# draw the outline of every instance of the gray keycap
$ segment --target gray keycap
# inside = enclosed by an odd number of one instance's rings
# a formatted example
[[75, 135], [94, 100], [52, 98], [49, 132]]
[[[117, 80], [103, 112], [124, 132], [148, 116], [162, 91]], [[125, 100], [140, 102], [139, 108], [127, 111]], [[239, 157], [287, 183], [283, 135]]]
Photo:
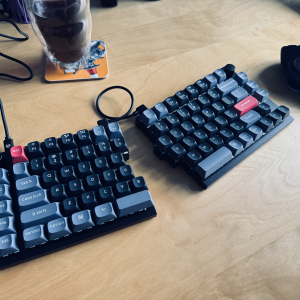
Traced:
[[278, 106], [278, 105], [271, 100], [269, 99], [267, 99], [263, 101], [263, 103], [269, 105], [270, 106], [271, 112], [275, 110]]
[[18, 163], [13, 165], [13, 171], [15, 180], [17, 180], [25, 177], [29, 177], [30, 175], [28, 171], [28, 163], [22, 162], [23, 163]]
[[263, 102], [269, 98], [269, 95], [267, 91], [263, 89], [259, 89], [253, 94], [253, 98], [254, 96], [258, 101]]
[[0, 184], [0, 200], [12, 200], [10, 192], [10, 186], [7, 184]]
[[247, 131], [253, 138], [254, 140], [254, 142], [258, 140], [263, 134], [263, 132], [261, 128], [257, 126], [254, 125], [252, 126], [247, 129]]
[[155, 123], [158, 119], [156, 115], [152, 110], [153, 109], [147, 109], [141, 114], [139, 118], [140, 118], [141, 122], [147, 127], [148, 127]]
[[120, 198], [116, 200], [116, 206], [115, 206], [118, 217], [120, 217], [145, 209], [149, 208], [154, 206], [154, 203], [150, 194], [148, 190], [145, 190], [140, 192]]
[[230, 150], [224, 146], [200, 162], [195, 168], [196, 173], [202, 178], [204, 179], [211, 175], [212, 174], [233, 158], [232, 154]]
[[256, 82], [252, 81], [248, 81], [243, 87], [247, 90], [247, 92], [251, 95], [256, 91], [258, 90], [258, 84]]
[[234, 103], [237, 103], [239, 102], [248, 96], [248, 93], [244, 88], [240, 87], [234, 90], [230, 93], [230, 97], [236, 102]]
[[65, 217], [66, 218], [61, 218], [50, 221], [47, 225], [48, 236], [50, 241], [53, 240], [58, 239], [62, 237], [69, 236], [67, 235], [71, 234], [71, 230], [69, 228], [67, 218]]
[[0, 201], [0, 218], [8, 216], [13, 216], [14, 214], [12, 208], [12, 200], [2, 200], [4, 201]]
[[24, 194], [38, 190], [42, 189], [42, 188], [39, 181], [39, 177], [35, 175], [34, 176], [26, 177], [27, 178], [18, 179], [16, 182], [16, 186], [17, 194], [19, 195]]
[[107, 141], [108, 140], [108, 136], [107, 135], [104, 127], [100, 125], [100, 126], [93, 127], [92, 134], [94, 142], [94, 144], [96, 144], [103, 141]]
[[4, 235], [6, 235], [16, 233], [15, 227], [14, 224], [14, 217], [11, 216], [9, 217], [0, 218], [0, 237]]
[[107, 133], [109, 140], [112, 140], [116, 138], [124, 136], [123, 135], [121, 129], [118, 123], [116, 122], [111, 122], [113, 123], [109, 123], [107, 127]]
[[228, 143], [226, 147], [231, 151], [234, 156], [235, 156], [239, 154], [244, 150], [243, 146], [240, 142], [235, 139], [232, 140]]
[[74, 232], [78, 232], [83, 230], [88, 229], [94, 226], [95, 225], [93, 221], [92, 222], [91, 211], [89, 210], [85, 210], [73, 214], [71, 217], [71, 223], [72, 231]]
[[18, 197], [18, 200], [20, 212], [26, 211], [27, 210], [32, 209], [36, 207], [44, 205], [49, 204], [49, 201], [47, 195], [47, 191], [45, 190], [39, 190], [37, 191], [32, 192], [25, 194], [23, 194]]
[[214, 71], [213, 75], [217, 78], [218, 82], [219, 83], [220, 83], [226, 80], [226, 74], [222, 69], [218, 69]]
[[7, 184], [9, 185], [8, 172], [6, 169], [0, 168], [0, 184]]
[[234, 78], [238, 83], [241, 86], [245, 84], [249, 80], [247, 75], [243, 72], [240, 72], [236, 74]]
[[98, 206], [94, 208], [93, 213], [94, 218], [96, 225], [100, 225], [106, 222], [111, 221], [112, 221], [117, 218], [113, 208], [112, 203], [109, 202]]
[[228, 94], [232, 91], [239, 87], [237, 81], [232, 78], [229, 78], [229, 79], [217, 85], [217, 91], [220, 93], [221, 97], [222, 97]]
[[237, 140], [241, 142], [245, 150], [247, 148], [252, 144], [253, 144], [253, 137], [248, 133], [244, 132], [240, 134], [237, 138]]
[[0, 257], [3, 257], [9, 255], [9, 254], [19, 252], [19, 249], [17, 243], [17, 235], [15, 234], [11, 234], [7, 235], [0, 237]]
[[58, 202], [54, 202], [46, 205], [31, 209], [21, 213], [20, 215], [22, 228], [24, 229], [33, 226], [40, 224], [45, 224], [55, 219], [62, 217], [61, 212], [60, 214], [59, 204]]
[[25, 248], [27, 248], [34, 247], [34, 246], [46, 243], [48, 241], [45, 235], [44, 228], [46, 227], [43, 225], [37, 225], [32, 227], [31, 227], [24, 230], [23, 233], [23, 239]]
[[163, 103], [157, 103], [152, 109], [155, 113], [157, 117], [159, 120], [168, 115], [169, 113], [166, 107]]
[[253, 110], [250, 110], [250, 111], [243, 115], [238, 122], [239, 122], [247, 129], [256, 123], [260, 120], [260, 114], [257, 112]]

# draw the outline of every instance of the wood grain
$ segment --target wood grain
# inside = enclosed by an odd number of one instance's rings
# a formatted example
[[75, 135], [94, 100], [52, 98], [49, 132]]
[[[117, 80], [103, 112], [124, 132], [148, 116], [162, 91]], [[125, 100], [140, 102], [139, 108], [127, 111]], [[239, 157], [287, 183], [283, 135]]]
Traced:
[[[284, 74], [280, 64], [280, 50], [283, 45], [299, 44], [300, 8], [296, 1], [255, 0], [251, 1], [193, 0], [163, 0], [158, 2], [120, 1], [118, 8], [103, 9], [96, 0], [92, 2], [93, 38], [102, 38], [107, 42], [110, 77], [104, 80], [76, 83], [46, 84], [43, 79], [44, 60], [41, 48], [29, 25], [21, 25], [22, 30], [30, 35], [30, 40], [23, 43], [0, 40], [0, 51], [22, 59], [34, 69], [35, 77], [30, 83], [20, 83], [8, 80], [0, 80], [0, 95], [4, 103], [11, 134], [17, 144], [25, 145], [34, 140], [42, 141], [46, 138], [95, 126], [98, 117], [94, 110], [94, 100], [101, 90], [112, 85], [124, 85], [134, 92], [137, 106], [143, 103], [150, 107], [207, 74], [228, 63], [233, 63], [269, 92], [271, 99], [290, 108], [295, 121], [205, 192], [180, 169], [173, 169], [165, 162], [160, 161], [152, 152], [153, 146], [134, 125], [134, 120], [122, 121], [121, 125], [131, 152], [130, 162], [136, 175], [143, 175], [146, 179], [158, 212], [157, 218], [91, 241], [0, 272], [0, 299], [127, 299], [300, 300], [300, 234], [300, 108], [299, 95], [286, 87]], [[103, 111], [118, 115], [125, 112], [130, 101], [123, 92], [107, 93], [102, 101]], [[0, 58], [0, 72], [27, 75], [20, 67]], [[15, 33], [7, 24], [0, 24], [1, 32]]]

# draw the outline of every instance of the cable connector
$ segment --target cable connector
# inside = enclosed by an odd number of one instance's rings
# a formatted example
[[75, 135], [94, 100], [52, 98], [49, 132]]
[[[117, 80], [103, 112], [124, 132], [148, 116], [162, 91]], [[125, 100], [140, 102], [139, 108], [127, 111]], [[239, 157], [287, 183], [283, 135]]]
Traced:
[[9, 138], [7, 139], [6, 139], [3, 141], [5, 152], [10, 154], [10, 150], [14, 145], [13, 139]]

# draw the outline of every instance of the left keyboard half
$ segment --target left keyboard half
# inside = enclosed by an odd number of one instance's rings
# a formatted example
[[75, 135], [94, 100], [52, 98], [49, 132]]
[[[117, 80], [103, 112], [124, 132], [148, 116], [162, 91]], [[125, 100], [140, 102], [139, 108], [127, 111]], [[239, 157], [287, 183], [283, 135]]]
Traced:
[[25, 147], [17, 146], [11, 148], [9, 158], [6, 152], [1, 154], [0, 165], [0, 270], [24, 262], [117, 230], [151, 218], [157, 216], [153, 200], [143, 177], [135, 175], [131, 167], [126, 162], [129, 158], [129, 150], [118, 123], [109, 123], [102, 122], [91, 130], [81, 130], [74, 134], [68, 133], [63, 135], [59, 138], [51, 137], [42, 142], [35, 141], [30, 143]]

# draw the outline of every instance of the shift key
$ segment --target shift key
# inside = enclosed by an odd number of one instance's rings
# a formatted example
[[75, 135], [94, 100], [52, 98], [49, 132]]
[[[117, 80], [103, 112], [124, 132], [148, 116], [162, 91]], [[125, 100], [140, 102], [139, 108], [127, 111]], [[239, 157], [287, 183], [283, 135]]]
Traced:
[[59, 202], [55, 202], [45, 205], [41, 206], [22, 212], [20, 216], [22, 228], [25, 229], [36, 225], [40, 225], [45, 224], [55, 219], [61, 218], [62, 216], [60, 212], [59, 206]]

